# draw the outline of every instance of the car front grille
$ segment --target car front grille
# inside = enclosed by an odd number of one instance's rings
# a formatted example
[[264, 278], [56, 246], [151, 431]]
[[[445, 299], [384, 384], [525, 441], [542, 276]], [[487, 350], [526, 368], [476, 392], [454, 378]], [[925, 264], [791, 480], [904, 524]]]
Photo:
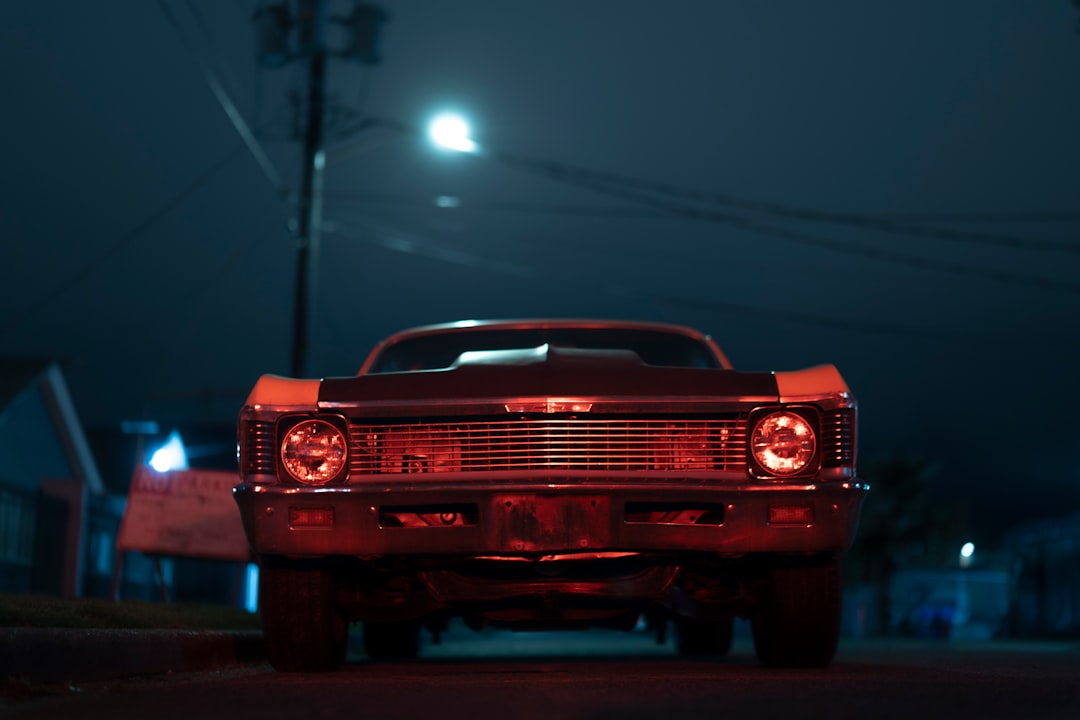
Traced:
[[265, 421], [249, 421], [244, 425], [240, 450], [241, 471], [243, 475], [272, 475], [275, 471], [276, 453], [274, 429], [274, 423]]
[[826, 413], [822, 419], [822, 445], [821, 450], [823, 467], [840, 467], [854, 464], [855, 458], [855, 412], [853, 408], [845, 408]]
[[736, 470], [746, 466], [746, 417], [717, 419], [681, 420], [653, 419], [536, 419], [404, 424], [357, 424], [350, 427], [350, 474], [377, 474], [524, 470], [540, 469], [618, 471], [655, 471]]

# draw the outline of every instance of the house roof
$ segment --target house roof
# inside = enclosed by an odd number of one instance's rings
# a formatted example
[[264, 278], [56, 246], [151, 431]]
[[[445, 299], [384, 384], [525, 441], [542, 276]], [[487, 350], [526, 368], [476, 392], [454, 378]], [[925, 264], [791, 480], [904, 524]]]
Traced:
[[45, 358], [35, 357], [0, 357], [0, 409], [5, 408], [19, 395], [26, 389], [39, 380], [52, 361]]
[[45, 358], [29, 357], [0, 357], [0, 409], [6, 408], [23, 392], [35, 384], [39, 385], [42, 397], [68, 460], [77, 480], [85, 484], [87, 490], [93, 494], [104, 494], [105, 489], [59, 365], [55, 362]]

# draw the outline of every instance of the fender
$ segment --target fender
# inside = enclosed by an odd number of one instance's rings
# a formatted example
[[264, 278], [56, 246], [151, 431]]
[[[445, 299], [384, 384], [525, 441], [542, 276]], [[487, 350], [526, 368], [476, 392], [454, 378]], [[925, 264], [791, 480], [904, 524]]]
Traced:
[[828, 398], [837, 398], [842, 406], [855, 406], [855, 401], [846, 383], [835, 366], [831, 364], [824, 364], [801, 370], [774, 373], [777, 385], [780, 403], [808, 402]]
[[296, 379], [270, 374], [264, 374], [259, 379], [250, 393], [246, 402], [247, 406], [267, 405], [278, 406], [304, 406], [317, 407], [319, 388], [322, 380], [314, 379]]

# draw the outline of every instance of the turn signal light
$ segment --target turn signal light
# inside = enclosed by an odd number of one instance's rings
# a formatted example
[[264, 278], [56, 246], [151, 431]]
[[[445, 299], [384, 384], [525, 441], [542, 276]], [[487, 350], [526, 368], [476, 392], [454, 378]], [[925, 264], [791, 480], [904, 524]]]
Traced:
[[289, 526], [293, 528], [300, 527], [332, 527], [334, 524], [334, 508], [307, 508], [289, 507]]
[[813, 505], [770, 505], [768, 508], [768, 523], [771, 525], [813, 525], [815, 518]]

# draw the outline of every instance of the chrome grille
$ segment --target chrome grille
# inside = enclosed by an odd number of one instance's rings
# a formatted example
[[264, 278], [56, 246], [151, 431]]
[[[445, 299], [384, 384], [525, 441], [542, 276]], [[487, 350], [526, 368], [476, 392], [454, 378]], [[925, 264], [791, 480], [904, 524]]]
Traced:
[[686, 420], [646, 419], [528, 419], [437, 423], [352, 425], [350, 429], [351, 474], [368, 474], [518, 470], [682, 471], [742, 469], [746, 463], [746, 418]]
[[853, 409], [847, 408], [825, 413], [822, 419], [822, 427], [821, 454], [823, 467], [839, 467], [852, 464], [854, 460], [855, 436], [855, 413]]
[[241, 448], [241, 470], [243, 475], [274, 474], [276, 465], [276, 454], [274, 428], [274, 422], [258, 421], [248, 421], [243, 426], [243, 444]]

